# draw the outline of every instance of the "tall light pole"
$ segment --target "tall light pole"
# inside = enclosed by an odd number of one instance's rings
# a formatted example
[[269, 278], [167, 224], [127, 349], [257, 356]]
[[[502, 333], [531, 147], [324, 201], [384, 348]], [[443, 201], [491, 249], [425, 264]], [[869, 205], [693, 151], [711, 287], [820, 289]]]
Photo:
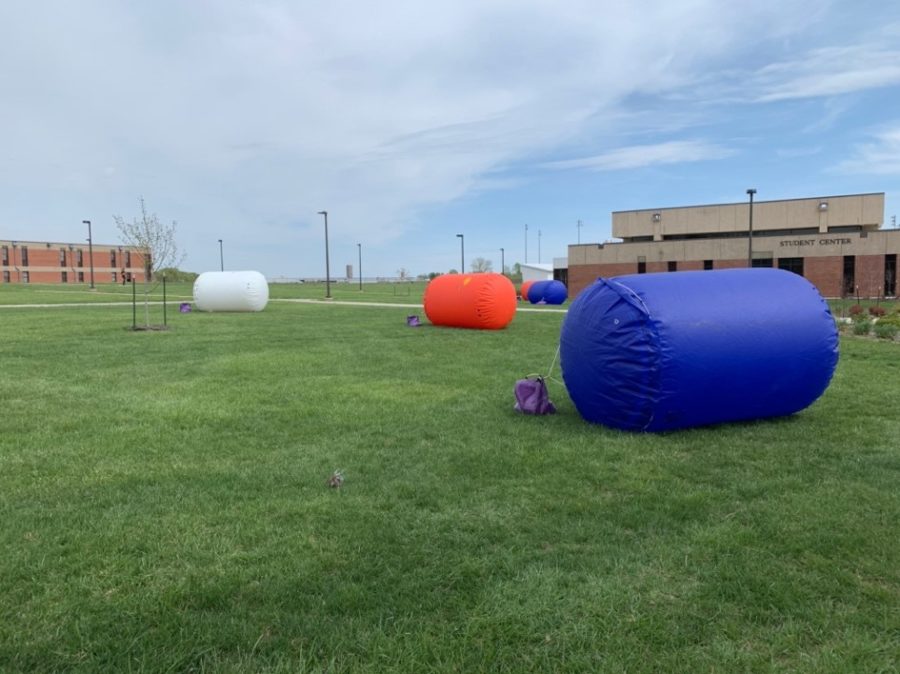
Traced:
[[89, 257], [90, 269], [90, 288], [95, 290], [94, 277], [94, 270], [92, 250], [91, 220], [83, 220], [82, 223], [87, 224], [88, 228]]
[[524, 229], [525, 231], [525, 263], [529, 262], [528, 261], [528, 226], [526, 222]]
[[538, 233], [538, 264], [542, 263], [541, 262], [541, 231], [539, 228]]
[[501, 257], [501, 272], [504, 276], [505, 274], [505, 252], [504, 248], [500, 247]]
[[220, 271], [224, 271], [223, 245], [223, 241], [222, 239], [218, 239], [219, 246], [220, 250]]
[[464, 234], [456, 234], [457, 237], [460, 238], [461, 252], [461, 268], [460, 273], [463, 274], [465, 273], [464, 250]]
[[361, 252], [361, 243], [358, 243], [359, 265], [359, 271], [358, 269], [359, 277], [359, 290], [362, 291], [363, 287], [362, 273]]
[[582, 221], [579, 219], [576, 226], [577, 228], [577, 243], [580, 244], [580, 231], [582, 227]]
[[755, 188], [750, 188], [745, 191], [749, 196], [749, 219], [748, 242], [748, 268], [752, 267], [752, 249], [753, 227], [753, 198], [757, 191]]
[[328, 240], [328, 214], [326, 210], [317, 212], [324, 216], [325, 246], [326, 274], [326, 299], [331, 299], [330, 288], [330, 266]]

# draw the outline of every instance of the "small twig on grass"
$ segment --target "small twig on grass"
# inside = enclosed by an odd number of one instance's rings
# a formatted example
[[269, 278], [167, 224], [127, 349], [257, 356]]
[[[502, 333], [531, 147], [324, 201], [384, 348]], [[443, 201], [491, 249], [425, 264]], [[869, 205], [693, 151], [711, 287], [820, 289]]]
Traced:
[[335, 470], [330, 477], [327, 482], [327, 486], [331, 487], [336, 489], [341, 487], [344, 481], [343, 471], [339, 470]]

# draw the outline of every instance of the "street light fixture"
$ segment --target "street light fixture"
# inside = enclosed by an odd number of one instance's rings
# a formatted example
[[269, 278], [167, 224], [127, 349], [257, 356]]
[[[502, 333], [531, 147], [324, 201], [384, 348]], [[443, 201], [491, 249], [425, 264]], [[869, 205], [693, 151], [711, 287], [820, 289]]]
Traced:
[[361, 243], [358, 243], [359, 265], [359, 271], [358, 269], [359, 277], [359, 287], [360, 293], [363, 289], [362, 269], [361, 256]]
[[505, 252], [504, 248], [500, 247], [501, 257], [501, 272], [504, 276], [505, 274]]
[[219, 246], [220, 250], [220, 271], [224, 271], [223, 247], [223, 241], [222, 239], [218, 239]]
[[328, 240], [328, 214], [326, 210], [317, 212], [324, 216], [325, 246], [326, 268], [326, 299], [331, 299], [330, 288], [330, 266]]
[[90, 288], [95, 290], [94, 275], [94, 271], [92, 247], [91, 220], [83, 220], [82, 223], [87, 224], [88, 228], [89, 257], [90, 267]]
[[757, 191], [755, 188], [750, 188], [745, 191], [749, 196], [749, 219], [748, 242], [748, 268], [752, 267], [752, 249], [753, 227], [753, 198]]
[[460, 238], [461, 250], [461, 266], [460, 273], [463, 274], [465, 273], [464, 250], [464, 234], [456, 234], [457, 237]]

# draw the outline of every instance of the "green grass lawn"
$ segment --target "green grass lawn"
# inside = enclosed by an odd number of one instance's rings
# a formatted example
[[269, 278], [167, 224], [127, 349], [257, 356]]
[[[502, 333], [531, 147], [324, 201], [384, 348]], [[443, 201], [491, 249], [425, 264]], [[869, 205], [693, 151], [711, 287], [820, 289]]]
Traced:
[[[547, 370], [558, 340], [561, 313], [521, 313], [504, 332], [404, 327], [408, 309], [271, 302], [263, 314], [169, 314], [171, 332], [130, 333], [130, 306], [0, 310], [0, 410], [0, 671], [445, 672], [749, 671], [890, 672], [900, 665], [900, 344], [845, 338], [834, 382], [820, 401], [795, 417], [656, 435], [627, 434], [583, 423], [559, 383], [550, 383], [558, 416], [525, 418], [513, 412], [512, 384], [524, 374]], [[335, 468], [347, 478], [339, 491], [325, 485]]]

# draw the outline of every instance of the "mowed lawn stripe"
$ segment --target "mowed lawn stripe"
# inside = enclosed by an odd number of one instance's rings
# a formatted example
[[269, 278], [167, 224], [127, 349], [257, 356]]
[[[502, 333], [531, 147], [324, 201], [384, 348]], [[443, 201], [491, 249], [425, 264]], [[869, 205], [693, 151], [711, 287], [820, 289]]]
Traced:
[[[171, 314], [169, 333], [130, 333], [130, 311], [89, 308], [4, 313], [0, 329], [4, 423], [0, 439], [0, 587], [0, 670], [293, 671], [683, 671], [708, 670], [891, 671], [898, 651], [900, 588], [900, 414], [887, 402], [897, 396], [898, 345], [845, 338], [836, 378], [822, 399], [795, 417], [656, 435], [626, 434], [583, 423], [559, 383], [550, 385], [558, 416], [523, 418], [512, 410], [515, 379], [547, 370], [557, 344], [562, 315], [522, 314], [503, 332], [406, 327], [404, 307], [368, 312], [355, 307], [274, 302], [261, 314]], [[337, 468], [345, 474], [344, 487], [330, 490], [325, 481]]]

